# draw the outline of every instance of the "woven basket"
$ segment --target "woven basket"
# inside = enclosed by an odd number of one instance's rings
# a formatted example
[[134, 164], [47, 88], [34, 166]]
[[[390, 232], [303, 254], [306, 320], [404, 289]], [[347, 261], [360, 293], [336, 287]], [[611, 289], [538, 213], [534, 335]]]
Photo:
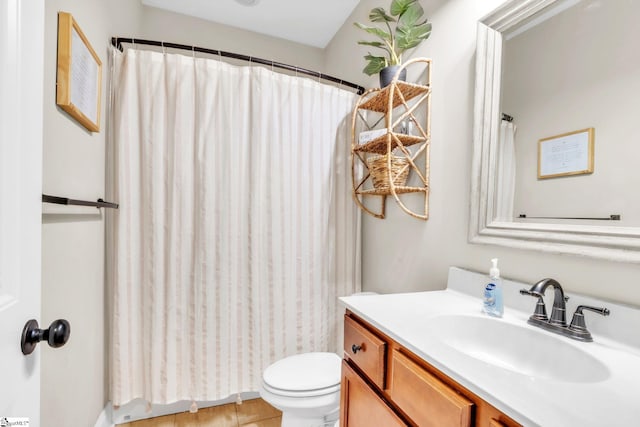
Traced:
[[[375, 189], [380, 190], [389, 190], [389, 175], [387, 167], [387, 155], [371, 156], [367, 160], [367, 164]], [[410, 162], [404, 157], [392, 156], [391, 161], [391, 175], [393, 178], [393, 182], [396, 187], [403, 186], [405, 185], [409, 172], [409, 166], [405, 167]]]

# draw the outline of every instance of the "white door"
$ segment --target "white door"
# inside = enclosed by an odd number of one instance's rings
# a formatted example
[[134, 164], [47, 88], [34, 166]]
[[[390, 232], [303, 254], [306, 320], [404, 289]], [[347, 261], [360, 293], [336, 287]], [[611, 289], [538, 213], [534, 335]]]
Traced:
[[40, 320], [42, 143], [44, 0], [0, 0], [0, 425], [4, 424], [4, 418], [29, 418], [31, 426], [40, 426], [40, 348], [27, 357], [21, 353], [20, 340], [24, 324], [31, 318]]

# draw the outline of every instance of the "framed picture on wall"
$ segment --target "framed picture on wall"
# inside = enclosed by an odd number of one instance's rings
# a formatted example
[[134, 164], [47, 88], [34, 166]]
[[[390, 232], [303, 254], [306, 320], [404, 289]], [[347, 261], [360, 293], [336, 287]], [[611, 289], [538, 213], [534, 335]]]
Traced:
[[100, 132], [100, 119], [102, 63], [84, 34], [71, 14], [64, 12], [58, 12], [58, 42], [57, 63], [56, 102], [59, 106], [88, 130], [92, 132]]
[[538, 178], [543, 179], [583, 174], [588, 174], [593, 173], [594, 167], [594, 127], [580, 130], [550, 137], [539, 140], [538, 145]]

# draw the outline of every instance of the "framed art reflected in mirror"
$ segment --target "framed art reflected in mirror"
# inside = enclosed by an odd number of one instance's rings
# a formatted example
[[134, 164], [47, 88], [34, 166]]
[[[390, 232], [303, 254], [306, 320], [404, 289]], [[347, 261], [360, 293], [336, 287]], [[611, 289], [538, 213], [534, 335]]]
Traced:
[[539, 140], [538, 145], [538, 179], [544, 179], [593, 173], [594, 167], [594, 128], [589, 128], [544, 138]]

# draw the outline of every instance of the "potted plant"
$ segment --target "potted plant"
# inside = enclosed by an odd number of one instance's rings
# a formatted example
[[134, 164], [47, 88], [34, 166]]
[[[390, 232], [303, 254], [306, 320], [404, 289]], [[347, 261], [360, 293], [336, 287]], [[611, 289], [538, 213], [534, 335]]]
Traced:
[[[392, 0], [389, 15], [383, 7], [372, 8], [368, 19], [373, 23], [381, 23], [385, 26], [371, 26], [358, 23], [354, 23], [357, 27], [378, 38], [382, 41], [358, 41], [358, 44], [375, 47], [386, 51], [386, 56], [376, 56], [369, 53], [363, 57], [369, 62], [362, 71], [369, 76], [380, 72], [380, 87], [382, 88], [388, 85], [402, 63], [402, 55], [406, 50], [416, 47], [430, 36], [432, 26], [426, 19], [422, 19], [424, 11], [418, 0]], [[406, 70], [403, 70], [399, 79], [406, 80]], [[396, 23], [393, 29], [391, 23]]]

